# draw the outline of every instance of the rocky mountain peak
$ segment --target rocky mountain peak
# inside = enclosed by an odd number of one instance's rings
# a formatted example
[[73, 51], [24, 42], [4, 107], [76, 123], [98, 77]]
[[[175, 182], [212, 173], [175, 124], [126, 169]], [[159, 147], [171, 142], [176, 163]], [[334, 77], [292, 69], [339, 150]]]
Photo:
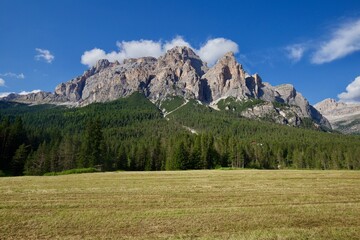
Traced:
[[[124, 60], [121, 64], [117, 61], [112, 63], [105, 59], [101, 59], [92, 67], [81, 75], [67, 82], [62, 83], [57, 86], [54, 93], [37, 93], [27, 96], [16, 95], [11, 97], [12, 101], [36, 103], [55, 103], [59, 104], [70, 103], [77, 106], [83, 106], [95, 102], [105, 102], [128, 96], [136, 91], [141, 91], [153, 102], [159, 103], [170, 96], [178, 96], [195, 99], [215, 107], [219, 100], [232, 97], [238, 101], [246, 101], [255, 98], [270, 103], [276, 101], [296, 106], [296, 116], [300, 118], [307, 117], [311, 118], [317, 123], [329, 126], [327, 120], [309, 104], [307, 100], [290, 84], [286, 84], [275, 87], [263, 81], [257, 73], [251, 76], [245, 72], [241, 64], [237, 62], [233, 52], [229, 52], [219, 59], [215, 65], [209, 68], [191, 48], [184, 46], [172, 48], [157, 59], [152, 57], [133, 58]], [[259, 107], [259, 111], [266, 115], [265, 108]], [[251, 114], [259, 114], [250, 110]], [[269, 103], [267, 108], [271, 107]]]
[[202, 77], [203, 81], [208, 85], [211, 91], [211, 101], [216, 101], [217, 99], [230, 96], [240, 98], [244, 97], [250, 93], [246, 87], [246, 81], [245, 83], [246, 74], [241, 65], [237, 62], [233, 53], [228, 51], [223, 57], [218, 60], [216, 64], [207, 71]]
[[169, 64], [180, 62], [185, 62], [188, 60], [192, 61], [193, 60], [201, 60], [199, 56], [197, 56], [195, 52], [192, 49], [185, 46], [177, 46], [167, 51], [164, 56], [159, 57], [159, 62], [161, 62], [163, 61]]
[[199, 58], [194, 51], [190, 48], [186, 46], [177, 46], [173, 48], [168, 50], [165, 55], [174, 55], [179, 54], [177, 55], [182, 56], [183, 59], [192, 58]]
[[334, 99], [328, 98], [324, 100], [316, 104], [317, 105], [313, 106], [321, 112], [326, 113], [330, 112], [335, 109], [338, 108], [342, 108], [347, 106], [347, 104], [342, 102], [338, 102]]
[[207, 66], [193, 50], [185, 46], [180, 47], [178, 46], [169, 50], [162, 56], [158, 58], [155, 69], [152, 74], [154, 76], [146, 87], [149, 98], [155, 101], [165, 98], [166, 96], [177, 95], [183, 96], [189, 98], [198, 98], [201, 91], [200, 88], [200, 78], [207, 70]]
[[317, 110], [329, 120], [334, 130], [338, 130], [344, 133], [355, 133], [360, 134], [360, 125], [359, 121], [360, 117], [360, 103], [351, 103], [339, 102], [334, 99], [328, 98], [314, 105]]
[[111, 65], [111, 63], [106, 59], [102, 59], [98, 60], [95, 66], [96, 73], [97, 72], [99, 72], [104, 69]]
[[[229, 70], [228, 72], [232, 74], [233, 75], [239, 75], [243, 73], [244, 73], [244, 75], [241, 77], [245, 78], [245, 71], [243, 70], [242, 65], [238, 63], [235, 57], [233, 52], [227, 52], [223, 57], [218, 60], [214, 67], [215, 68], [221, 68], [225, 70], [225, 71]], [[231, 78], [229, 75], [229, 79]]]
[[223, 57], [220, 58], [217, 62], [217, 63], [222, 62], [223, 64], [236, 63], [234, 62], [238, 63], [237, 62], [235, 58], [234, 53], [230, 51], [230, 52], [225, 53]]
[[207, 65], [200, 58], [191, 48], [184, 46], [177, 46], [167, 51], [164, 56], [159, 57], [158, 62], [158, 67], [171, 66], [169, 67], [176, 66], [181, 66], [185, 64], [186, 63], [195, 69], [196, 73], [200, 76], [204, 74], [208, 69]]
[[131, 58], [125, 59], [123, 60], [123, 64], [127, 64], [142, 63], [154, 63], [158, 60], [156, 58], [152, 57], [142, 57], [140, 58]]
[[262, 84], [262, 79], [258, 73], [256, 73], [251, 76], [253, 77], [255, 82], [259, 85]]
[[289, 103], [293, 101], [296, 96], [296, 91], [293, 85], [291, 84], [283, 84], [275, 87], [276, 91], [280, 94], [281, 98], [286, 102], [284, 103]]

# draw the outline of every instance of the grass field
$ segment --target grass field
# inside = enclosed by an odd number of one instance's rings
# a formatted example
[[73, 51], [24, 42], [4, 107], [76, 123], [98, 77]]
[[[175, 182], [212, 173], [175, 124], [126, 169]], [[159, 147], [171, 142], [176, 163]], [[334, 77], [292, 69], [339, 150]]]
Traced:
[[219, 170], [205, 171], [95, 173], [57, 176], [0, 178], [0, 239], [152, 239], [156, 238], [173, 239], [313, 239], [360, 239], [360, 171], [285, 171], [235, 170], [229, 171]]

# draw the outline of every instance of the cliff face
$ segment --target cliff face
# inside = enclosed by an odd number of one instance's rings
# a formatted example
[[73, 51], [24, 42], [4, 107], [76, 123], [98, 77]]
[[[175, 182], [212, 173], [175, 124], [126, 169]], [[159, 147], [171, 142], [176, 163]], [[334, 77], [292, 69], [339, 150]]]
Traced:
[[147, 86], [146, 85], [148, 95], [150, 99], [155, 101], [160, 100], [169, 95], [174, 95], [183, 96], [187, 98], [194, 98], [198, 99], [202, 97], [201, 80], [201, 76], [208, 70], [206, 66], [202, 61], [190, 48], [184, 47], [175, 47], [167, 52], [164, 56], [159, 57], [155, 68], [152, 74], [153, 77]]
[[331, 124], [332, 128], [341, 132], [346, 133], [353, 133], [360, 134], [360, 103], [351, 103], [339, 102], [334, 99], [325, 99], [314, 106], [320, 113], [328, 119]]
[[[264, 82], [258, 74], [251, 76], [247, 74], [231, 52], [224, 55], [210, 70], [203, 61], [197, 56], [193, 50], [187, 47], [175, 47], [159, 58], [146, 57], [135, 59], [127, 59], [121, 64], [117, 62], [111, 63], [107, 60], [99, 60], [95, 66], [84, 72], [84, 74], [57, 86], [54, 93], [34, 93], [27, 95], [10, 95], [4, 100], [33, 103], [44, 103], [67, 104], [82, 106], [95, 102], [105, 102], [128, 96], [136, 91], [141, 91], [153, 102], [160, 102], [170, 96], [181, 96], [188, 99], [196, 99], [216, 108], [217, 101], [230, 97], [243, 101], [253, 98], [269, 102], [277, 102], [295, 106], [290, 112], [298, 118], [310, 118], [320, 125], [330, 127], [329, 122], [314, 108], [308, 102], [292, 85], [288, 84], [274, 87]], [[255, 111], [249, 111], [243, 113], [244, 117], [261, 116], [269, 112], [269, 107], [261, 107]], [[273, 109], [278, 118], [286, 118], [277, 109], [273, 105]], [[277, 122], [289, 123], [288, 119], [281, 119]], [[292, 125], [299, 125], [297, 119]]]
[[236, 62], [236, 61], [232, 52], [226, 54], [210, 69], [202, 76], [202, 80], [208, 88], [209, 94], [208, 98], [201, 99], [208, 102], [215, 101], [221, 98], [230, 96], [240, 98], [244, 98], [251, 95], [250, 90], [246, 87], [245, 72], [240, 64]]

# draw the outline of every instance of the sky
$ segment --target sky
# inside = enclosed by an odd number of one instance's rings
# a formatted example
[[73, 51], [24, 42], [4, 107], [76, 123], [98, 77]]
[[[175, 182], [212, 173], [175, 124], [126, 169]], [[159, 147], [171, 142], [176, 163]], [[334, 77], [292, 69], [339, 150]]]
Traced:
[[211, 66], [220, 57], [228, 51], [233, 51], [238, 61], [249, 74], [258, 73], [264, 81], [274, 85], [291, 83], [312, 105], [326, 98], [333, 98], [347, 102], [360, 102], [360, 0], [354, 0], [227, 0], [178, 0], [141, 0], [63, 0], [59, 1], [41, 0], [0, 0], [0, 96], [8, 92], [24, 93], [39, 90], [52, 92], [59, 83], [68, 81], [81, 74], [101, 58], [120, 61], [127, 57], [159, 56], [175, 45], [184, 45], [192, 47], [199, 56]]

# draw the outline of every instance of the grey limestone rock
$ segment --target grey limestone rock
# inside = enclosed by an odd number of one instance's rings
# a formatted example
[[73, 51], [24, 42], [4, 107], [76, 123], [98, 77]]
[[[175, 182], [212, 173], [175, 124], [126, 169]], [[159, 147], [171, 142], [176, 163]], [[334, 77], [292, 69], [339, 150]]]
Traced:
[[202, 77], [202, 81], [205, 82], [209, 86], [210, 94], [207, 99], [201, 99], [209, 102], [218, 100], [218, 99], [226, 97], [230, 97], [243, 98], [251, 94], [249, 90], [246, 85], [245, 76], [245, 72], [240, 64], [236, 60], [232, 52], [229, 52], [222, 57], [222, 58], [218, 60], [216, 64], [205, 73]]
[[190, 48], [184, 47], [176, 47], [167, 51], [167, 53], [159, 58], [153, 73], [153, 77], [149, 85], [149, 98], [153, 100], [161, 99], [169, 95], [179, 95], [188, 98], [194, 98], [198, 99], [201, 92], [201, 77], [207, 69], [206, 65], [201, 60]]
[[360, 134], [360, 103], [351, 103], [339, 102], [334, 99], [330, 99], [328, 98], [318, 103], [314, 106], [319, 112], [329, 120], [333, 129], [338, 130], [344, 133], [355, 133]]
[[[227, 53], [210, 68], [196, 54], [193, 50], [187, 47], [176, 47], [169, 50], [157, 59], [152, 57], [147, 57], [127, 59], [120, 63], [116, 61], [112, 63], [105, 59], [99, 60], [96, 65], [92, 67], [81, 75], [69, 81], [58, 85], [53, 93], [42, 92], [25, 95], [12, 94], [4, 100], [39, 104], [43, 103], [66, 104], [77, 106], [82, 106], [97, 102], [109, 101], [128, 96], [136, 91], [140, 91], [153, 102], [158, 102], [170, 96], [181, 96], [188, 99], [195, 99], [215, 107], [218, 100], [230, 97], [240, 100], [244, 100], [253, 98], [263, 100], [268, 103], [279, 102], [297, 107], [291, 110], [294, 116], [301, 118], [308, 117], [313, 119], [316, 123], [330, 127], [328, 121], [299, 93], [295, 89], [292, 85], [286, 84], [274, 87], [267, 83], [262, 81], [261, 77], [257, 74], [250, 76], [236, 60], [232, 52]], [[262, 116], [266, 115], [278, 118], [277, 122], [283, 122], [285, 113], [281, 113], [275, 108], [265, 104], [258, 109], [250, 109], [244, 112], [244, 116]], [[293, 122], [297, 122], [296, 118]]]

